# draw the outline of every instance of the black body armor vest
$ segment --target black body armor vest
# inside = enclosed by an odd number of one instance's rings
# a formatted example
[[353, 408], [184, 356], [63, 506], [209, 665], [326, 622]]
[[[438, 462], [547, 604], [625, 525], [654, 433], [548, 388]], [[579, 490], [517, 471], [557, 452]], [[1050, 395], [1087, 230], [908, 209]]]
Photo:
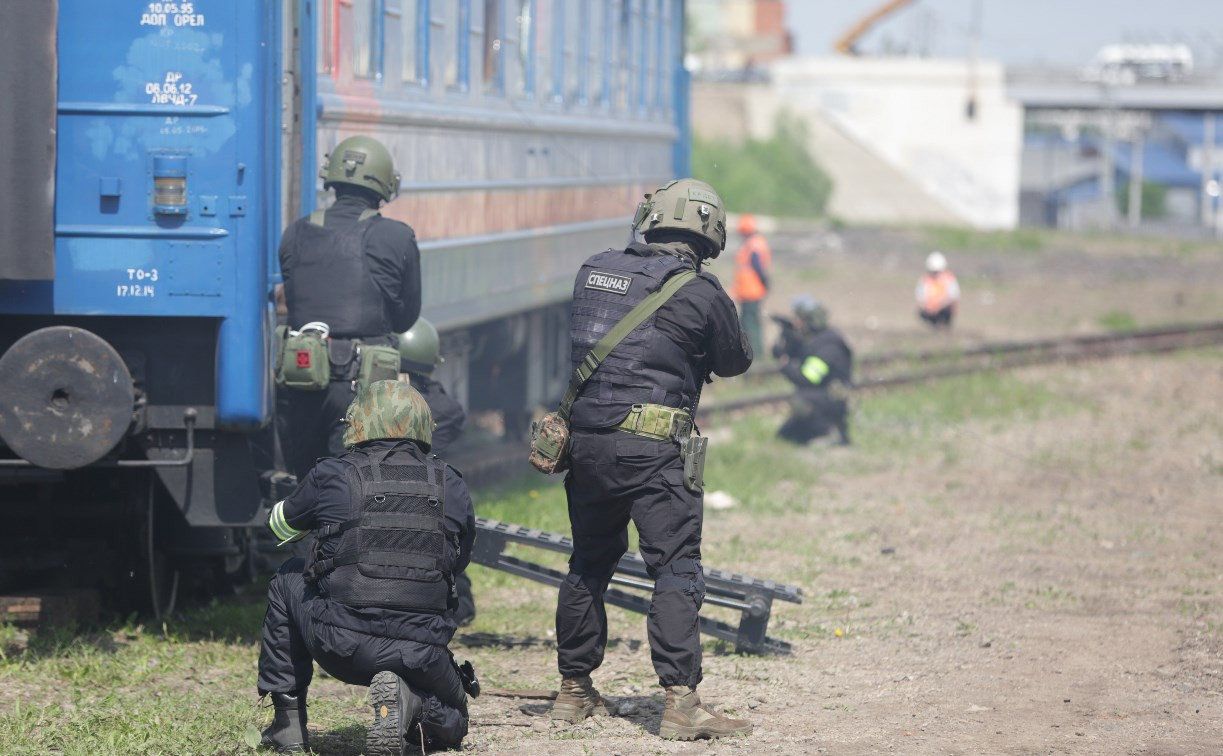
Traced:
[[[596, 428], [611, 427], [625, 419], [634, 404], [652, 403], [679, 408], [691, 407], [696, 395], [696, 387], [689, 363], [695, 358], [655, 329], [656, 311], [615, 347], [582, 388], [571, 412], [571, 424], [576, 427]], [[572, 361], [575, 368], [604, 335], [649, 294], [659, 289], [669, 277], [692, 266], [673, 255], [635, 242], [626, 250], [609, 249], [588, 259], [576, 276], [571, 314]]]
[[[435, 457], [420, 459], [400, 446], [368, 452], [356, 449], [339, 458], [353, 467], [349, 477], [352, 500], [352, 519], [316, 530], [317, 543], [307, 574], [313, 581], [326, 576], [326, 591], [331, 599], [351, 607], [369, 607], [428, 612], [443, 612], [452, 604], [454, 560], [458, 552], [457, 543], [449, 555], [446, 548], [444, 486], [445, 464]], [[320, 546], [329, 539], [339, 539], [333, 557], [320, 559]]]
[[354, 338], [380, 336], [391, 333], [392, 326], [383, 295], [373, 282], [368, 257], [365, 253], [365, 237], [373, 225], [384, 221], [375, 217], [338, 228], [319, 226], [309, 222], [300, 223], [298, 242], [291, 252], [293, 259], [292, 275], [285, 292], [290, 327], [297, 329], [312, 321], [327, 322], [333, 337]]

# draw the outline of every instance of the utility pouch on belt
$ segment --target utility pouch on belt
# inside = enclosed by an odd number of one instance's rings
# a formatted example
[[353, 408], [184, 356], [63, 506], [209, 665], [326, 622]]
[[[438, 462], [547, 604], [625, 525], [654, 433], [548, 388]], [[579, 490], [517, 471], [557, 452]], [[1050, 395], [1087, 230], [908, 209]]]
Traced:
[[702, 493], [704, 482], [703, 478], [708, 442], [708, 438], [700, 436], [692, 435], [681, 441], [680, 449], [683, 462], [684, 480], [684, 485], [687, 490], [693, 493]]
[[397, 380], [399, 375], [400, 355], [398, 349], [387, 346], [378, 346], [361, 344], [359, 356], [360, 364], [358, 379], [358, 391], [375, 382], [381, 380]]
[[278, 386], [312, 391], [325, 389], [331, 377], [326, 331], [304, 328], [300, 331], [292, 331], [283, 326], [283, 332], [275, 377]]
[[684, 270], [668, 279], [659, 289], [644, 298], [591, 349], [576, 370], [556, 412], [547, 414], [532, 426], [532, 442], [528, 461], [543, 474], [553, 474], [565, 471], [569, 467], [570, 439], [570, 412], [581, 388], [611, 351], [632, 331], [658, 309], [683, 285], [696, 276], [694, 271]]

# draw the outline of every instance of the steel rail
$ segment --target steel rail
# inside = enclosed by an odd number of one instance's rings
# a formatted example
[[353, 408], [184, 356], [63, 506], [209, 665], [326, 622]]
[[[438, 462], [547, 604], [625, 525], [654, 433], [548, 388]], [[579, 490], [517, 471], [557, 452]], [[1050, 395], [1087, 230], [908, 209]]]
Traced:
[[[987, 344], [967, 349], [931, 350], [915, 353], [896, 352], [869, 356], [857, 362], [859, 367], [879, 367], [908, 362], [946, 362], [943, 367], [891, 375], [868, 373], [854, 384], [856, 391], [915, 384], [930, 380], [995, 370], [1013, 369], [1033, 365], [1104, 358], [1128, 354], [1156, 353], [1223, 343], [1223, 321], [1107, 334], [1096, 334], [1021, 342]], [[700, 407], [700, 416], [707, 417], [720, 413], [786, 402], [794, 394], [793, 389], [709, 403]]]

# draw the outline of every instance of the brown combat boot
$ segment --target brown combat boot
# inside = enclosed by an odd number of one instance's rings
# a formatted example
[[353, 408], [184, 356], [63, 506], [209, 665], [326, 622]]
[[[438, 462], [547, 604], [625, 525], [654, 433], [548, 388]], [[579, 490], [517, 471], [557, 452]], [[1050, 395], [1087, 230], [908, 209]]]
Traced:
[[558, 695], [550, 713], [550, 719], [564, 721], [575, 724], [591, 716], [610, 716], [615, 714], [615, 707], [601, 696], [593, 684], [589, 675], [571, 678], [564, 678]]
[[715, 713], [706, 705], [702, 704], [699, 696], [695, 688], [675, 686], [666, 688], [666, 701], [660, 728], [660, 734], [663, 738], [679, 740], [695, 740], [701, 738], [713, 738], [725, 736], [751, 734], [752, 724], [745, 720], [731, 719]]

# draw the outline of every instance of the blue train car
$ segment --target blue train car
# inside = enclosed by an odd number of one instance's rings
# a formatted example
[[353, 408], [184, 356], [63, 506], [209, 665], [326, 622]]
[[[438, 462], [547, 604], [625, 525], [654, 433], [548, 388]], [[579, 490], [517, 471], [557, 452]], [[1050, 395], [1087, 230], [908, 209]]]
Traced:
[[509, 428], [520, 428], [530, 407], [558, 397], [568, 376], [567, 303], [572, 273], [585, 255], [625, 240], [629, 217], [641, 194], [687, 168], [687, 78], [682, 66], [683, 0], [221, 0], [122, 2], [51, 0], [6, 6], [0, 87], [7, 111], [0, 124], [0, 387], [0, 510], [36, 556], [23, 563], [31, 573], [74, 565], [125, 596], [151, 590], [155, 609], [170, 598], [179, 569], [231, 574], [244, 564], [276, 461], [268, 431], [272, 409], [270, 359], [279, 230], [326, 199], [316, 172], [329, 148], [352, 133], [371, 134], [387, 143], [404, 178], [399, 195], [383, 212], [413, 225], [422, 243], [425, 313], [441, 326], [448, 358], [442, 378], [472, 408], [501, 410]]

